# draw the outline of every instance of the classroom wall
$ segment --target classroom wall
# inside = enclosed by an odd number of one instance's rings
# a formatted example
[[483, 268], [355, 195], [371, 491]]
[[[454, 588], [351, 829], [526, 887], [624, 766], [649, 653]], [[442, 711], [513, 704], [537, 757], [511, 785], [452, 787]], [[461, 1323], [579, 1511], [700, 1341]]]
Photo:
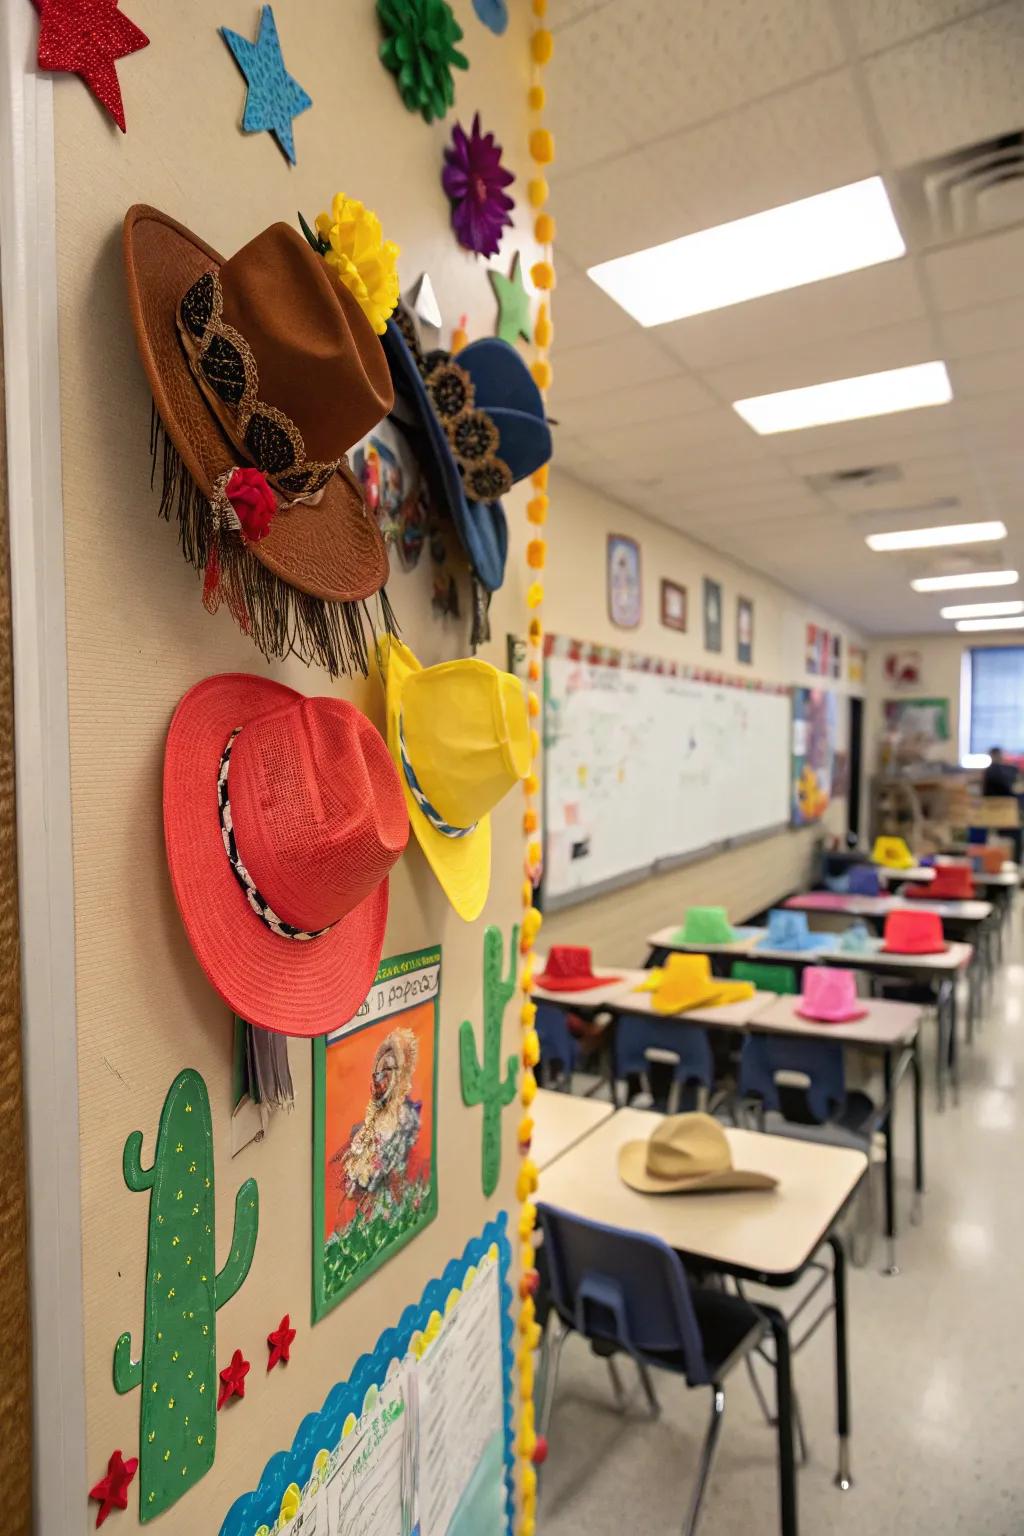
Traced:
[[[311, 1048], [290, 1044], [297, 1110], [275, 1118], [266, 1141], [229, 1157], [232, 1024], [188, 947], [166, 872], [161, 815], [162, 746], [170, 716], [185, 689], [210, 674], [235, 670], [273, 676], [306, 693], [337, 692], [383, 722], [379, 679], [337, 682], [294, 661], [268, 665], [223, 609], [211, 618], [150, 486], [149, 394], [129, 324], [121, 260], [121, 223], [127, 206], [143, 200], [167, 211], [227, 254], [274, 220], [314, 217], [339, 189], [367, 201], [402, 248], [400, 275], [406, 287], [429, 270], [449, 330], [466, 313], [471, 335], [494, 331], [495, 305], [484, 263], [455, 247], [439, 175], [453, 120], [429, 126], [403, 109], [393, 77], [380, 66], [374, 6], [316, 0], [274, 6], [286, 66], [313, 97], [314, 108], [294, 122], [299, 164], [291, 169], [269, 134], [238, 131], [246, 88], [216, 26], [255, 36], [259, 8], [250, 1], [132, 0], [131, 15], [153, 43], [118, 65], [129, 126], [124, 137], [73, 75], [55, 79], [63, 468], [73, 809], [88, 1474], [97, 1480], [115, 1446], [134, 1455], [139, 1440], [139, 1393], [117, 1396], [112, 1385], [113, 1344], [124, 1329], [141, 1343], [149, 1198], [127, 1190], [121, 1172], [125, 1137], [140, 1128], [149, 1159], [166, 1091], [181, 1068], [196, 1067], [206, 1080], [213, 1109], [219, 1264], [227, 1253], [236, 1189], [250, 1175], [260, 1186], [260, 1234], [249, 1278], [218, 1318], [218, 1364], [240, 1348], [253, 1365], [245, 1401], [220, 1414], [215, 1468], [158, 1521], [160, 1536], [216, 1531], [232, 1500], [255, 1485], [269, 1455], [290, 1444], [298, 1424], [497, 1210], [515, 1210], [517, 1110], [504, 1114], [503, 1178], [492, 1201], [481, 1194], [481, 1111], [462, 1105], [457, 1055], [459, 1021], [481, 1022], [482, 931], [495, 922], [507, 936], [519, 910], [522, 857], [521, 799], [513, 794], [494, 819], [492, 887], [484, 917], [470, 927], [454, 916], [413, 841], [392, 877], [385, 957], [440, 941], [443, 951], [438, 1098], [440, 1209], [438, 1220], [315, 1328], [311, 1328]], [[509, 31], [499, 40], [476, 20], [470, 0], [454, 0], [472, 67], [457, 83], [462, 117], [481, 105], [523, 187], [526, 178], [528, 6], [513, 6]], [[388, 590], [406, 638], [426, 664], [468, 653], [468, 621], [442, 624], [431, 612], [432, 568], [426, 556], [412, 574], [394, 573]], [[511, 533], [508, 580], [492, 606], [495, 642], [483, 655], [504, 662], [506, 632], [525, 626], [524, 490], [507, 499]], [[298, 1330], [290, 1365], [266, 1376], [266, 1335], [287, 1311]], [[496, 264], [506, 273], [517, 245], [527, 269], [534, 258], [528, 209], [521, 204]], [[116, 1524], [120, 1534], [138, 1530], [137, 1485]], [[518, 1049], [518, 1018], [508, 1009], [503, 1056]], [[81, 1532], [93, 1528], [96, 1512], [82, 1489]]]
[[[813, 607], [776, 584], [568, 476], [553, 473], [545, 615], [549, 632], [778, 683], [833, 687], [844, 697], [854, 690], [846, 676], [849, 642], [863, 644], [862, 635], [821, 609]], [[668, 922], [692, 903], [725, 904], [734, 920], [741, 920], [807, 880], [816, 843], [825, 835], [846, 833], [846, 800], [836, 800], [816, 827], [784, 831], [689, 864], [548, 915], [543, 932], [544, 943], [589, 942], [601, 959], [616, 964], [639, 964], [645, 933]], [[606, 542], [609, 532], [627, 535], [641, 543], [643, 618], [636, 630], [620, 630], [609, 621], [606, 597]], [[822, 625], [843, 635], [844, 677], [835, 682], [809, 676], [805, 666], [806, 624]], [[703, 646], [702, 581], [705, 575], [723, 585], [723, 651], [709, 654]], [[688, 589], [688, 630], [684, 635], [660, 624], [660, 581], [665, 576]], [[754, 603], [754, 662], [749, 668], [736, 663], [736, 597], [749, 597]], [[839, 708], [840, 747], [847, 746], [848, 711], [842, 701]]]

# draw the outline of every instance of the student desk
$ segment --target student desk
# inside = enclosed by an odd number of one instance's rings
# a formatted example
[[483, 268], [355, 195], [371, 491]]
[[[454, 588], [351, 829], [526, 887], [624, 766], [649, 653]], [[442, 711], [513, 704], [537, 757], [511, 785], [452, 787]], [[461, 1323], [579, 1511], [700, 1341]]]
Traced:
[[892, 868], [887, 866], [867, 866], [875, 868], [879, 881], [885, 884], [897, 884], [905, 882], [930, 883], [935, 879], [934, 867], [918, 865], [905, 869]]
[[535, 1127], [532, 1145], [532, 1154], [539, 1169], [544, 1170], [615, 1112], [613, 1105], [599, 1100], [575, 1096], [570, 1093], [539, 1089], [532, 1108]]
[[[618, 1178], [618, 1152], [624, 1141], [648, 1139], [663, 1117], [651, 1112], [621, 1108], [547, 1169], [540, 1195], [543, 1203], [600, 1223], [651, 1234], [673, 1247], [690, 1267], [782, 1288], [797, 1282], [824, 1242], [832, 1247], [836, 1352], [837, 1420], [840, 1448], [839, 1477], [849, 1481], [848, 1453], [850, 1425], [847, 1356], [845, 1252], [834, 1227], [866, 1173], [867, 1159], [861, 1152], [726, 1128], [735, 1166], [772, 1174], [780, 1181], [775, 1192], [736, 1191], [688, 1196], [648, 1195], [633, 1191]], [[789, 1323], [779, 1309], [762, 1306], [776, 1340], [777, 1366], [780, 1521], [782, 1536], [798, 1536], [796, 1468], [794, 1453]]]
[[[574, 1012], [587, 1019], [606, 1011], [613, 999], [626, 992], [644, 978], [645, 971], [628, 968], [614, 969], [600, 968], [609, 979], [602, 979], [591, 987], [574, 991], [562, 990], [554, 991], [535, 984], [531, 988], [532, 1002], [552, 1004], [566, 1012]], [[608, 1075], [607, 1079], [614, 1099], [615, 1087], [613, 1066], [608, 1040], [602, 1040], [601, 1046]], [[532, 958], [534, 975], [543, 974], [546, 958], [543, 954], [534, 954]], [[599, 1083], [590, 1091], [596, 1093]]]

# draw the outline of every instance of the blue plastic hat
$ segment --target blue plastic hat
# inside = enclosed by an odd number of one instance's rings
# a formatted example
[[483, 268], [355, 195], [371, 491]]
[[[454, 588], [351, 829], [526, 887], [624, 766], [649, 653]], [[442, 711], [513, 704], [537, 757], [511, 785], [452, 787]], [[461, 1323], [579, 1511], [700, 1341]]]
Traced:
[[[481, 585], [492, 592], [502, 586], [508, 545], [507, 525], [501, 501], [472, 501], [466, 494], [460, 470], [444, 428], [434, 408], [416, 359], [397, 321], [391, 319], [382, 341], [396, 395], [395, 418], [411, 437], [438, 506], [449, 511], [460, 540]], [[509, 467], [514, 482], [524, 479], [551, 459], [553, 440], [545, 417], [542, 397], [523, 358], [513, 346], [497, 338], [486, 338], [462, 347], [454, 361], [469, 374], [475, 389], [474, 407], [485, 412], [500, 433], [495, 453]]]
[[877, 868], [872, 865], [858, 865], [850, 868], [848, 889], [851, 894], [866, 896], [877, 896], [881, 889], [879, 876]]
[[780, 908], [771, 910], [768, 915], [768, 925], [763, 944], [765, 948], [791, 952], [811, 951], [835, 945], [835, 935], [814, 933], [809, 929], [807, 915], [804, 911]]

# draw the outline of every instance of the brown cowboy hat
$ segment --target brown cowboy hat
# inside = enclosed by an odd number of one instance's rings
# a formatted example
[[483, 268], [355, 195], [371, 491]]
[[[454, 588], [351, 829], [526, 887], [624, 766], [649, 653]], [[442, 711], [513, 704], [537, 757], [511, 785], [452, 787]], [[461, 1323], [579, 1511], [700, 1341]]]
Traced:
[[[357, 301], [297, 232], [284, 223], [273, 224], [227, 260], [181, 224], [150, 206], [135, 205], [125, 215], [123, 246], [132, 323], [164, 433], [162, 513], [177, 509], [183, 553], [206, 577], [203, 600], [215, 607], [221, 595], [267, 656], [295, 651], [337, 673], [353, 662], [366, 671], [367, 649], [358, 605], [382, 588], [389, 574], [385, 545], [344, 456], [393, 406], [393, 390], [381, 344]], [[236, 470], [258, 471], [259, 493], [272, 510], [269, 531], [239, 524], [229, 490]]]
[[730, 1146], [725, 1131], [712, 1116], [702, 1113], [688, 1113], [664, 1118], [647, 1141], [624, 1142], [619, 1151], [619, 1176], [628, 1186], [642, 1193], [661, 1194], [739, 1190], [770, 1190], [777, 1187], [777, 1180], [772, 1176], [755, 1171], [738, 1170], [733, 1167]]

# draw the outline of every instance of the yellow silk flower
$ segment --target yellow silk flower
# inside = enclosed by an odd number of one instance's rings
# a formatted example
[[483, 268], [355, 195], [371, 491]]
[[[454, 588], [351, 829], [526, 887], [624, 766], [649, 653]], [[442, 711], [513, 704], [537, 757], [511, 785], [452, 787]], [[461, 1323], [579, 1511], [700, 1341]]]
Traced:
[[331, 246], [323, 257], [355, 297], [378, 334], [383, 334], [399, 299], [399, 283], [397, 271], [398, 244], [384, 239], [379, 217], [360, 202], [340, 193], [335, 195], [330, 213], [321, 213], [316, 220], [317, 233]]

